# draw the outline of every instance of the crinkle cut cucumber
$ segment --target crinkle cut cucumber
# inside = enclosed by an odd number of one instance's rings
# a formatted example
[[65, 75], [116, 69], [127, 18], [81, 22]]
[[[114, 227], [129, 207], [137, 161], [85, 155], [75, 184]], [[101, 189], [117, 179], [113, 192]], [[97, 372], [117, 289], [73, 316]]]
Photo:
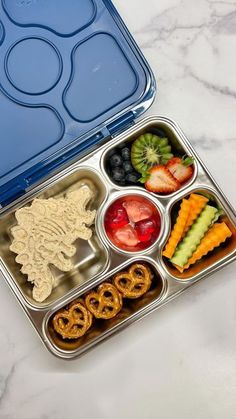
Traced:
[[217, 213], [217, 209], [211, 206], [207, 205], [202, 212], [187, 234], [178, 247], [174, 255], [171, 260], [172, 263], [182, 267], [186, 264], [194, 252], [210, 226]]

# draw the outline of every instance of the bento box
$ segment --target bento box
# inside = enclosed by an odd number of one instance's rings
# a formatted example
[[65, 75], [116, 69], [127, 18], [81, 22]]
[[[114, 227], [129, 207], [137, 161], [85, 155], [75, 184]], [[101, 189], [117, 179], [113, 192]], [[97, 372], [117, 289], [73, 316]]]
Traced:
[[[157, 116], [136, 120], [151, 104], [154, 98], [156, 85], [151, 70], [110, 1], [91, 0], [60, 2], [52, 1], [46, 6], [38, 2], [21, 2], [3, 0], [0, 9], [0, 49], [1, 54], [0, 71], [3, 76], [0, 91], [1, 112], [0, 119], [4, 139], [0, 183], [0, 270], [48, 350], [58, 358], [72, 359], [81, 355], [99, 343], [175, 298], [195, 283], [234, 261], [236, 257], [236, 217], [232, 207], [177, 124], [168, 118]], [[28, 73], [24, 71], [27, 63], [30, 69]]]
[[[168, 302], [183, 292], [194, 283], [235, 260], [236, 254], [236, 241], [235, 216], [229, 203], [213, 180], [178, 126], [170, 119], [158, 117], [148, 117], [87, 156], [79, 160], [55, 176], [42, 183], [15, 204], [6, 210], [0, 221], [2, 270], [8, 282], [46, 346], [54, 354], [65, 359], [77, 357], [106, 338]], [[29, 208], [29, 204], [37, 198], [43, 200], [58, 199], [69, 191], [75, 191], [86, 186], [90, 188], [94, 194], [89, 209], [97, 211], [92, 228], [92, 237], [87, 241], [75, 240], [76, 253], [73, 257], [73, 268], [68, 272], [62, 272], [58, 269], [54, 271], [54, 283], [52, 293], [44, 302], [33, 301], [32, 293], [32, 284], [26, 281], [25, 275], [21, 273], [13, 252], [8, 251], [12, 241], [11, 229], [16, 225], [15, 212], [20, 208]], [[176, 146], [180, 154], [193, 156], [194, 168], [192, 178], [177, 191], [167, 195], [158, 195], [145, 189], [142, 184], [122, 186], [116, 185], [111, 178], [107, 169], [107, 164], [110, 160], [110, 153], [123, 147], [127, 149], [135, 140], [146, 133], [161, 133], [168, 137], [173, 150]], [[174, 221], [173, 214], [183, 200], [187, 200], [192, 195], [200, 196], [220, 209], [221, 224], [226, 224], [232, 234], [226, 241], [181, 273], [163, 255], [163, 251], [167, 244]], [[90, 293], [98, 289], [103, 284], [111, 284], [118, 274], [125, 273], [131, 276], [130, 268], [137, 268], [137, 274], [141, 279], [141, 289], [144, 273], [138, 270], [143, 268], [152, 279], [143, 295], [137, 298], [123, 298], [123, 303], [118, 304], [117, 313], [110, 318], [94, 318], [89, 330], [80, 338], [64, 338], [54, 329], [53, 320], [57, 314], [68, 314], [74, 303], [82, 302]], [[128, 204], [139, 198], [146, 199], [158, 208], [160, 222], [159, 235], [147, 249], [129, 250], [120, 249], [111, 242], [105, 230], [104, 221], [107, 211], [113, 202], [128, 197]]]

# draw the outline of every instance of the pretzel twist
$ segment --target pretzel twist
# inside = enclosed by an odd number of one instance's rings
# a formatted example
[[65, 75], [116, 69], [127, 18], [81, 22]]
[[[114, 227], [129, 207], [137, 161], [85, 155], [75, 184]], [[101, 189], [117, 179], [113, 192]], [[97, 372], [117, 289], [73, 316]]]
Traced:
[[116, 288], [110, 283], [103, 283], [98, 287], [97, 291], [91, 291], [85, 298], [85, 303], [88, 309], [96, 318], [108, 320], [116, 316], [122, 307], [122, 298], [120, 294]]
[[114, 276], [113, 281], [115, 286], [124, 298], [135, 299], [140, 297], [144, 295], [149, 289], [151, 285], [152, 277], [152, 273], [148, 266], [143, 264], [137, 263], [132, 265], [128, 271], [121, 272]]
[[77, 339], [83, 336], [88, 330], [92, 324], [92, 316], [90, 312], [86, 308], [82, 299], [78, 299], [73, 302], [69, 305], [68, 309], [64, 309], [60, 310], [54, 315], [53, 320], [53, 326], [57, 333], [61, 335], [65, 339]]

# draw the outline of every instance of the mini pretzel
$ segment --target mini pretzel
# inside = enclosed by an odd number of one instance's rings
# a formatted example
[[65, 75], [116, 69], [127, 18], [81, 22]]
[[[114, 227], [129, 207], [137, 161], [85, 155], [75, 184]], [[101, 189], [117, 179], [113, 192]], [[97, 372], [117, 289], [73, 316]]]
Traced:
[[99, 319], [103, 319], [107, 320], [115, 317], [122, 307], [122, 298], [118, 291], [112, 284], [108, 283], [103, 283], [98, 287], [97, 292], [95, 291], [90, 292], [85, 298], [85, 302], [88, 309], [95, 317]]
[[83, 336], [91, 326], [92, 322], [92, 316], [85, 306], [82, 299], [78, 299], [73, 302], [69, 305], [68, 309], [63, 309], [57, 312], [53, 318], [53, 326], [56, 332], [61, 335], [65, 339], [77, 339]]
[[149, 289], [151, 285], [152, 273], [148, 266], [138, 263], [132, 265], [128, 271], [121, 272], [114, 276], [113, 281], [114, 284], [123, 297], [127, 298], [134, 299], [138, 298], [144, 295]]

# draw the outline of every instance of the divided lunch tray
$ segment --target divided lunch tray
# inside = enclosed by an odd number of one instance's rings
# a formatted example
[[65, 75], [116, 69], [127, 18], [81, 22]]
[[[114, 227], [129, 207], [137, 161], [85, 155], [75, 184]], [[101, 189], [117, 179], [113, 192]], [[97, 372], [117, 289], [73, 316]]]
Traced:
[[[51, 353], [61, 358], [70, 359], [77, 357], [90, 349], [100, 342], [173, 299], [196, 282], [236, 259], [236, 232], [235, 228], [236, 218], [231, 206], [199, 158], [178, 126], [171, 120], [161, 117], [150, 117], [136, 124], [101, 147], [75, 162], [62, 171], [42, 183], [10, 205], [3, 211], [0, 221], [0, 236], [1, 270], [8, 283], [45, 345]], [[89, 185], [93, 184], [97, 192], [93, 207], [98, 210], [92, 239], [88, 242], [77, 240], [76, 245], [78, 250], [74, 260], [74, 270], [69, 273], [56, 272], [54, 289], [50, 297], [43, 303], [37, 303], [32, 298], [32, 286], [26, 280], [25, 276], [20, 273], [20, 266], [15, 261], [15, 256], [9, 249], [12, 240], [10, 229], [16, 222], [14, 215], [15, 210], [26, 205], [36, 197], [49, 198], [63, 193], [70, 187], [75, 187], [78, 182]], [[106, 164], [112, 149], [123, 143], [133, 142], [138, 136], [148, 132], [161, 132], [167, 136], [172, 146], [184, 154], [194, 156], [194, 177], [178, 191], [168, 196], [156, 195], [145, 190], [142, 186], [129, 187], [119, 187], [112, 182], [106, 171]], [[154, 273], [154, 280], [151, 288], [142, 298], [128, 302], [116, 317], [107, 321], [95, 322], [89, 331], [80, 339], [69, 342], [59, 338], [53, 329], [51, 320], [56, 311], [60, 309], [105, 281], [111, 279], [114, 274], [125, 269], [136, 261], [149, 264]], [[223, 245], [182, 274], [170, 267], [162, 256], [162, 251], [169, 236], [172, 222], [172, 211], [181, 200], [193, 192], [206, 193], [218, 203], [223, 211], [222, 217], [233, 233], [231, 238]], [[104, 233], [103, 224], [103, 219], [106, 209], [113, 200], [124, 195], [136, 195], [147, 197], [158, 207], [161, 218], [161, 232], [158, 240], [150, 249], [133, 255], [115, 250], [109, 243]]]

